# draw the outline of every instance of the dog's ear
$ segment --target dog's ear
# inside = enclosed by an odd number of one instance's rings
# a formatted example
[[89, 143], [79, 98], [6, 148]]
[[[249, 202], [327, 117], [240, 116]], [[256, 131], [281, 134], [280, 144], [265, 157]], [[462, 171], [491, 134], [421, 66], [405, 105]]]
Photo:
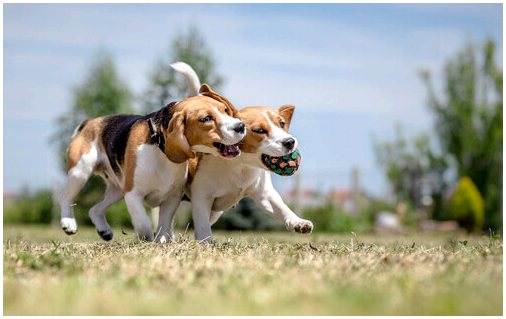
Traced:
[[227, 99], [221, 95], [213, 91], [209, 85], [207, 84], [202, 84], [201, 88], [200, 89], [200, 93], [204, 96], [206, 96], [218, 101], [226, 105], [227, 107], [227, 114], [233, 117], [235, 117], [236, 116], [238, 111], [236, 107]]
[[182, 112], [177, 112], [179, 113], [174, 114], [169, 124], [168, 129], [164, 132], [165, 138], [165, 153], [168, 158], [173, 162], [177, 163], [181, 163], [195, 156], [191, 149], [187, 139], [184, 133], [185, 131], [185, 117]]
[[285, 130], [288, 131], [294, 111], [295, 111], [295, 106], [291, 105], [282, 105], [277, 111], [280, 116], [285, 120]]
[[205, 84], [202, 84], [200, 88], [199, 93], [204, 95], [204, 93], [208, 93], [210, 92], [214, 93], [214, 92], [208, 84], [204, 83]]

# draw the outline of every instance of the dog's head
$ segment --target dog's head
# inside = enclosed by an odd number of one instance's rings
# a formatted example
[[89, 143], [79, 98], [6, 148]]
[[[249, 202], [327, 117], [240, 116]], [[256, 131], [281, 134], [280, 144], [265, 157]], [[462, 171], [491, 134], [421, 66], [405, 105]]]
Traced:
[[225, 98], [212, 90], [208, 85], [203, 84], [200, 89], [200, 95], [188, 98], [177, 103], [174, 107], [173, 115], [163, 132], [165, 139], [165, 152], [168, 158], [173, 162], [180, 163], [195, 156], [194, 152], [199, 152], [208, 153], [225, 158], [233, 158], [240, 154], [239, 144], [246, 134], [245, 129], [245, 125], [238, 119], [233, 117], [237, 114], [237, 109]]
[[270, 156], [282, 156], [293, 152], [297, 147], [297, 142], [296, 138], [289, 134], [288, 131], [295, 108], [293, 105], [284, 105], [276, 110], [266, 107], [255, 106], [243, 108], [238, 112], [237, 116], [246, 126], [247, 133], [241, 144], [241, 152], [257, 154], [260, 156], [264, 154]]

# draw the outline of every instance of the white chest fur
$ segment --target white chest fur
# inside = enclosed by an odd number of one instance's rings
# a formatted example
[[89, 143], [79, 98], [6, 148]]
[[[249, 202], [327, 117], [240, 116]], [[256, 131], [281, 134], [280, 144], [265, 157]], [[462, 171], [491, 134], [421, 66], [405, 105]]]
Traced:
[[187, 163], [176, 164], [170, 161], [160, 150], [157, 146], [146, 144], [138, 146], [136, 168], [134, 178], [134, 189], [145, 197], [146, 202], [151, 206], [157, 206], [171, 194], [175, 192], [182, 192], [187, 176]]
[[220, 211], [226, 209], [235, 204], [244, 197], [247, 190], [253, 186], [258, 179], [259, 174], [263, 174], [261, 170], [241, 163], [239, 159], [226, 160], [210, 155], [204, 155], [199, 164], [198, 170], [191, 187], [193, 193], [205, 194], [205, 197], [213, 200], [213, 211]]

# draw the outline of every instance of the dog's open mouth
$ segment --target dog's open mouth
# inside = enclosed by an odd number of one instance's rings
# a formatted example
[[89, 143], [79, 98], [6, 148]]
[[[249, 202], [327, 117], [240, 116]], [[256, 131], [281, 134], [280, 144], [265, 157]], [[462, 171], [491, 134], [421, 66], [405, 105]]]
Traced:
[[227, 145], [220, 143], [215, 142], [213, 145], [216, 147], [221, 156], [225, 157], [226, 158], [232, 158], [237, 156], [240, 154], [239, 143], [237, 144], [231, 145]]

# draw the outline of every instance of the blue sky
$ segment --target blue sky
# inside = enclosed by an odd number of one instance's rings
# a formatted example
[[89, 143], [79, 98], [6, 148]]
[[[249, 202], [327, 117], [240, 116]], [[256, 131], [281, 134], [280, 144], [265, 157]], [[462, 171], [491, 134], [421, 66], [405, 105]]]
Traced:
[[[498, 46], [498, 63], [502, 66], [502, 4], [473, 5], [469, 4], [379, 5], [367, 4], [355, 5], [263, 4], [184, 5], [168, 4], [146, 5], [76, 5], [4, 4], [4, 99], [3, 103], [4, 147], [4, 191], [16, 191], [25, 186], [32, 188], [51, 186], [62, 179], [49, 138], [54, 131], [56, 117], [68, 108], [72, 101], [71, 89], [82, 81], [94, 55], [99, 48], [105, 48], [113, 54], [122, 77], [136, 95], [145, 91], [147, 76], [154, 66], [154, 61], [168, 51], [171, 39], [179, 32], [194, 24], [201, 30], [213, 51], [218, 70], [227, 79], [222, 91], [236, 106], [259, 105], [278, 106], [289, 103], [297, 106], [291, 130], [299, 140], [303, 159], [301, 170], [303, 186], [324, 189], [349, 187], [351, 168], [360, 167], [363, 189], [379, 196], [388, 192], [388, 187], [374, 157], [372, 138], [383, 140], [392, 137], [396, 123], [403, 125], [409, 134], [432, 130], [432, 120], [425, 106], [425, 90], [418, 76], [419, 69], [427, 69], [434, 74], [436, 85], [440, 86], [445, 61], [468, 42], [481, 43], [488, 38], [494, 39]], [[294, 182], [293, 178], [276, 178], [279, 188], [287, 188]]]

